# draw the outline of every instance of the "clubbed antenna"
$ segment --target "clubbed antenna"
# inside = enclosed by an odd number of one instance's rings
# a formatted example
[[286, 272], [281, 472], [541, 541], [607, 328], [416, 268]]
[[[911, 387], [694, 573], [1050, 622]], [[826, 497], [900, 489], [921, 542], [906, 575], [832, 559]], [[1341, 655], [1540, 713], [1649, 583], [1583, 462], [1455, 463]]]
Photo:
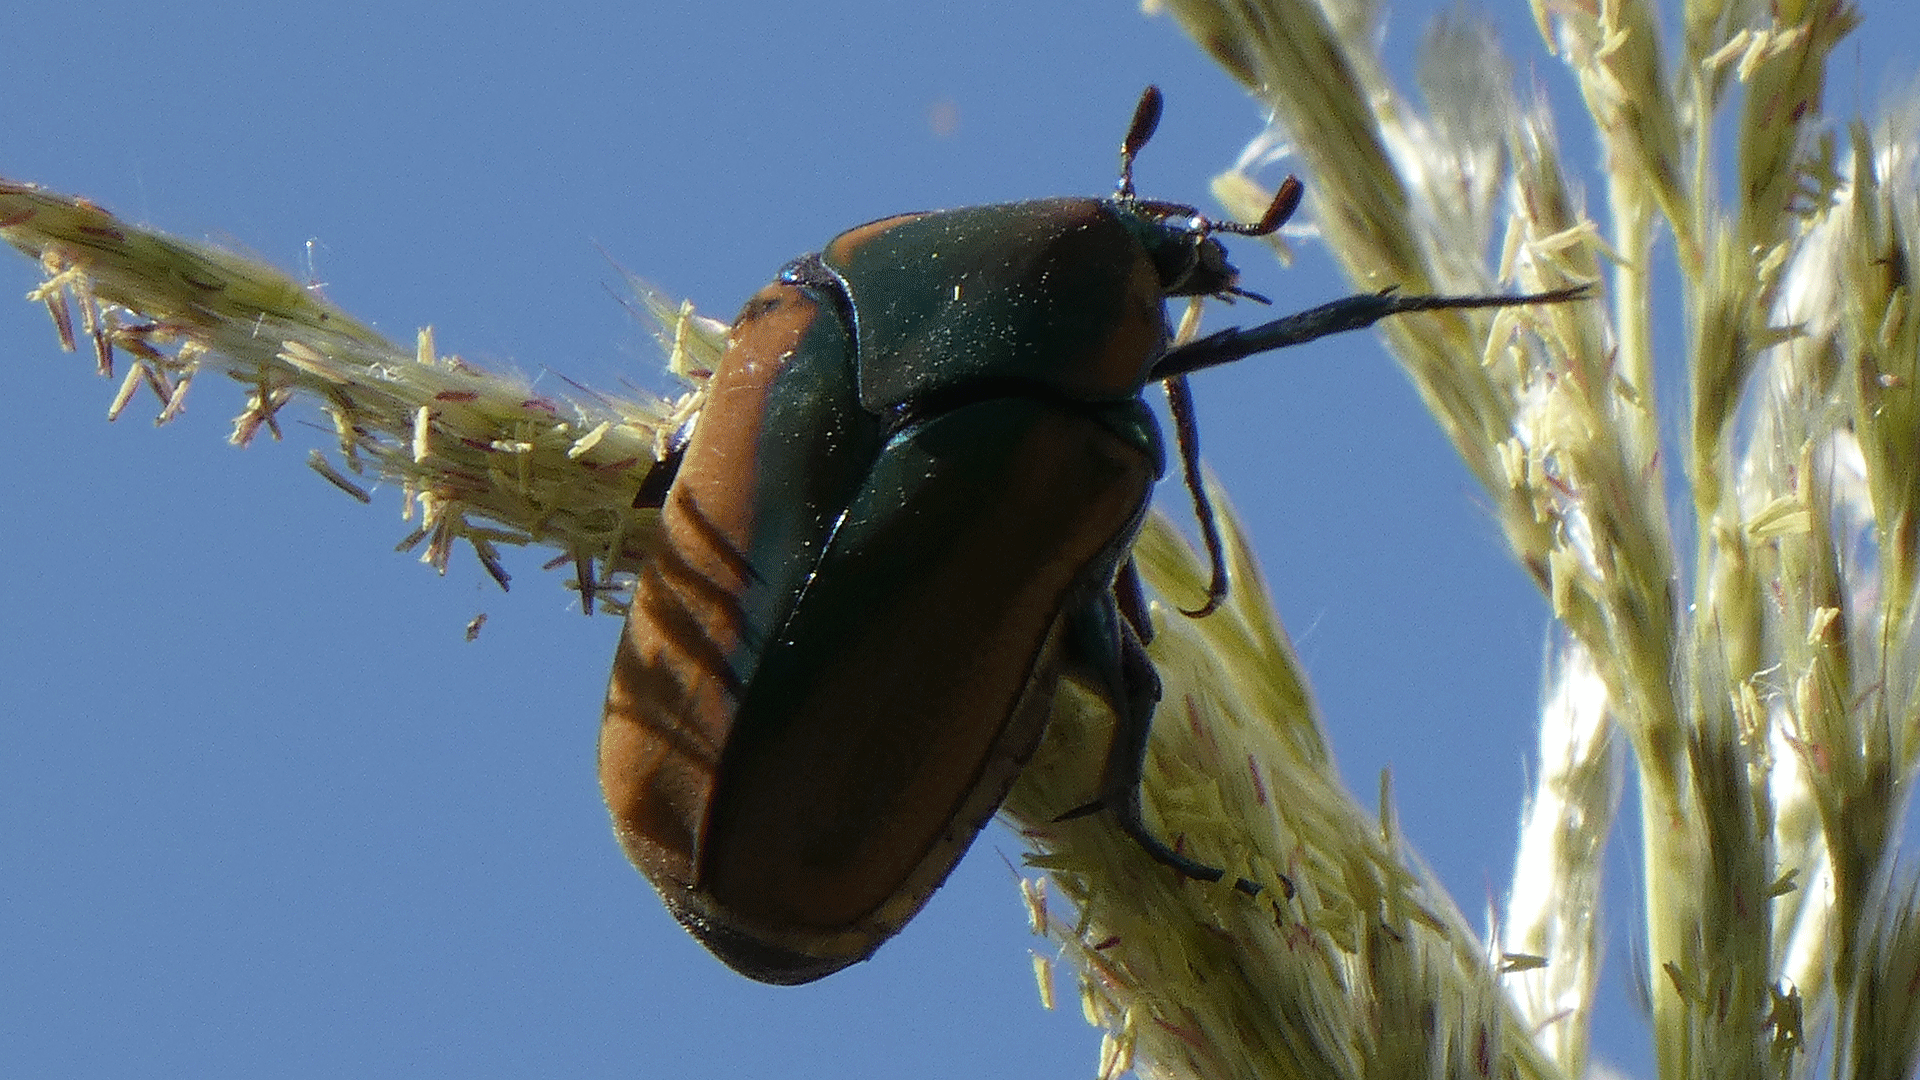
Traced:
[[1255, 237], [1271, 235], [1287, 223], [1298, 208], [1303, 197], [1304, 187], [1297, 177], [1289, 174], [1282, 183], [1261, 219], [1254, 223], [1242, 223], [1230, 221], [1211, 222], [1211, 230]]
[[1139, 151], [1151, 138], [1156, 130], [1163, 111], [1163, 95], [1157, 86], [1148, 85], [1142, 93], [1121, 148], [1120, 180], [1117, 189], [1117, 197], [1130, 200], [1135, 194], [1132, 176], [1133, 163]]

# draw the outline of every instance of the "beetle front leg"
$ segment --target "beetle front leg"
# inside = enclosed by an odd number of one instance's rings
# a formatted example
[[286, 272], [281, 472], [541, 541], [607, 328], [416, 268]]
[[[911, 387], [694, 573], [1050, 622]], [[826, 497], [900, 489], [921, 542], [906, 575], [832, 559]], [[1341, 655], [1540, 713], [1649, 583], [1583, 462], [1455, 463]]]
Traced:
[[[1074, 619], [1071, 634], [1086, 644], [1090, 660], [1108, 689], [1107, 697], [1115, 713], [1115, 726], [1097, 800], [1060, 816], [1062, 820], [1111, 809], [1121, 829], [1151, 858], [1185, 877], [1210, 882], [1220, 881], [1225, 875], [1221, 869], [1198, 862], [1177, 851], [1154, 835], [1145, 823], [1141, 790], [1153, 718], [1161, 696], [1161, 682], [1145, 650], [1141, 634], [1109, 595]], [[1260, 886], [1243, 878], [1235, 880], [1235, 889], [1249, 896], [1258, 894]], [[1123, 577], [1134, 572], [1130, 560], [1121, 571]]]

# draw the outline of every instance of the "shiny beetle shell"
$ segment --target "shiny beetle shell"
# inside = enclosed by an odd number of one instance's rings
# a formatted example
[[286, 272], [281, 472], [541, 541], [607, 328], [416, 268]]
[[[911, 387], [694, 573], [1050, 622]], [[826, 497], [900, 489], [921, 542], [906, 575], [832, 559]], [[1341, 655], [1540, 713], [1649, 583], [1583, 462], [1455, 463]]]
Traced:
[[[732, 968], [767, 983], [807, 983], [867, 957], [922, 907], [997, 809], [1039, 741], [1060, 679], [1068, 672], [1106, 696], [1118, 720], [1101, 787], [1077, 813], [1105, 809], [1152, 857], [1190, 877], [1218, 881], [1223, 873], [1171, 850], [1142, 824], [1138, 782], [1159, 685], [1142, 645], [1148, 631], [1128, 555], [1165, 460], [1160, 431], [1141, 394], [1148, 383], [1410, 311], [1571, 298], [1575, 291], [1527, 297], [1355, 296], [1285, 319], [1171, 348], [1165, 301], [1174, 296], [1242, 295], [1215, 232], [1271, 233], [1299, 202], [1291, 177], [1259, 224], [1211, 223], [1188, 207], [1135, 199], [1130, 162], [1159, 119], [1159, 92], [1148, 89], [1122, 150], [1122, 186], [1111, 199], [1065, 198], [890, 217], [850, 230], [787, 268], [742, 308], [689, 439], [635, 503], [660, 506], [662, 544], [641, 571], [614, 665], [599, 746], [599, 773], [618, 839], [678, 920]], [[1191, 415], [1176, 407], [1184, 458], [1194, 476]], [[1202, 528], [1217, 551], [1210, 514], [1201, 503]]]
[[[663, 551], [643, 569], [614, 668], [600, 748], [601, 778], [623, 845], [682, 922], [734, 968], [768, 982], [807, 982], [867, 956], [918, 911], [998, 807], [1041, 736], [1060, 662], [1062, 614], [1102, 597], [1140, 524], [1164, 455], [1139, 391], [1167, 339], [1160, 288], [1142, 248], [1101, 201], [1067, 200], [888, 219], [837, 238], [819, 263], [795, 268], [746, 304], [662, 509]], [[1032, 306], [1031, 283], [1096, 253], [1126, 255], [1094, 318]], [[902, 238], [941, 257], [904, 290], [876, 271]], [[984, 243], [1002, 214], [1020, 223], [1022, 243]], [[1049, 337], [1075, 348], [1063, 364]]]

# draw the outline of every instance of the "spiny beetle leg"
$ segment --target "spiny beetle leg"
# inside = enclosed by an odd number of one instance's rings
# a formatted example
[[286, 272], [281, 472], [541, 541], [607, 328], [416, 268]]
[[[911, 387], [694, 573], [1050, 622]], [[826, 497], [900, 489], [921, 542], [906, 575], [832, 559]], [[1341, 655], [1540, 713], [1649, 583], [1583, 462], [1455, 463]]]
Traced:
[[[1174, 376], [1164, 382], [1170, 413], [1175, 425], [1176, 443], [1182, 465], [1184, 482], [1190, 494], [1210, 563], [1211, 573], [1205, 602], [1197, 609], [1180, 608], [1181, 613], [1190, 618], [1203, 618], [1216, 611], [1228, 595], [1228, 584], [1222, 540], [1210, 500], [1205, 491], [1198, 446], [1198, 428], [1190, 385], [1184, 376]], [[1150, 640], [1150, 634], [1142, 634], [1143, 640]]]
[[635, 509], [659, 509], [663, 507], [686, 453], [685, 442], [681, 443], [668, 451], [667, 455], [653, 464], [644, 476], [632, 504]]
[[[1104, 674], [1115, 715], [1115, 725], [1098, 799], [1057, 818], [1062, 821], [1104, 809], [1112, 811], [1121, 829], [1150, 857], [1184, 877], [1215, 883], [1224, 878], [1224, 871], [1183, 855], [1155, 836], [1144, 821], [1141, 787], [1153, 716], [1161, 696], [1161, 683], [1139, 635], [1110, 598], [1106, 598], [1078, 617], [1068, 631], [1105, 639], [1097, 655], [1110, 657]], [[1248, 896], [1258, 895], [1261, 886], [1245, 879], [1235, 878], [1234, 888]]]
[[[1122, 803], [1110, 801], [1113, 776], [1126, 770], [1115, 768], [1122, 755], [1121, 732], [1130, 726], [1125, 718], [1138, 710], [1132, 699], [1134, 687], [1127, 679], [1124, 641], [1130, 638], [1137, 642], [1151, 639], [1151, 620], [1136, 564], [1130, 556], [1118, 571], [1111, 593], [1079, 612], [1067, 614], [1065, 627], [1067, 664], [1076, 668], [1091, 682], [1097, 684], [1117, 720], [1096, 798], [1055, 816], [1055, 824], [1090, 816]], [[1145, 707], [1150, 717], [1161, 691], [1156, 671], [1148, 664]], [[1217, 880], [1220, 875], [1217, 871], [1209, 880]]]
[[1113, 591], [1118, 610], [1142, 642], [1151, 642], [1154, 634], [1144, 589], [1134, 559], [1129, 557], [1121, 566], [1116, 575]]
[[[1126, 694], [1121, 698], [1102, 797], [1113, 808], [1120, 827], [1152, 858], [1185, 877], [1211, 882], [1220, 881], [1225, 875], [1221, 869], [1202, 864], [1169, 847], [1149, 830], [1144, 821], [1141, 792], [1152, 719], [1161, 695], [1161, 683], [1138, 636], [1121, 621], [1121, 662]], [[1244, 878], [1235, 878], [1234, 889], [1250, 897], [1258, 895], [1261, 886]]]
[[1350, 296], [1258, 326], [1228, 329], [1171, 349], [1153, 365], [1151, 378], [1166, 379], [1334, 334], [1364, 328], [1388, 316], [1407, 312], [1504, 307], [1570, 301], [1584, 298], [1591, 292], [1590, 284], [1532, 294], [1455, 296], [1404, 295], [1391, 290]]

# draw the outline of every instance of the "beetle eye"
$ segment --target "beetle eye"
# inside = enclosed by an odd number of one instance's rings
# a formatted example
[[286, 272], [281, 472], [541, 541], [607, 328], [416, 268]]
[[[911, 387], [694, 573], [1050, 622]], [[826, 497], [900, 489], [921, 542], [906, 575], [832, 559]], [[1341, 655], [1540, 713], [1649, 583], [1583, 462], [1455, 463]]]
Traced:
[[1176, 267], [1163, 264], [1161, 268], [1167, 296], [1211, 296], [1231, 293], [1239, 273], [1228, 261], [1224, 246], [1210, 237], [1200, 236], [1196, 242], [1178, 245], [1178, 250], [1184, 255], [1183, 264]]
[[1207, 291], [1214, 292], [1224, 292], [1229, 290], [1238, 279], [1238, 271], [1228, 260], [1224, 246], [1217, 241], [1210, 238], [1201, 243], [1198, 254], [1200, 276], [1219, 282], [1218, 286]]

